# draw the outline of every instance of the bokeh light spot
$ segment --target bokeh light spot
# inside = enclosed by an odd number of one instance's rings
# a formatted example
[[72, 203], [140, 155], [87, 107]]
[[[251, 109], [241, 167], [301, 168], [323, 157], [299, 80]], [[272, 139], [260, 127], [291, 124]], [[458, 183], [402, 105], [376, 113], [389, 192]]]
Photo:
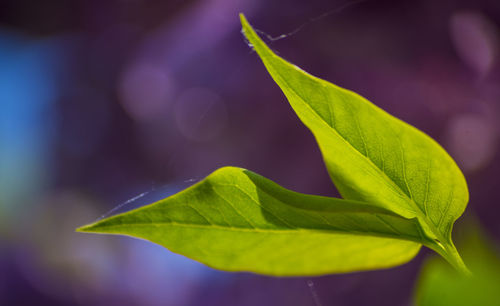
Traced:
[[497, 37], [498, 32], [494, 24], [483, 15], [472, 11], [462, 11], [454, 14], [450, 21], [450, 27], [452, 39], [459, 55], [466, 64], [482, 76], [486, 75], [491, 69], [494, 63], [497, 51], [498, 43]]
[[118, 94], [121, 102], [127, 113], [133, 118], [138, 121], [155, 120], [166, 115], [170, 99], [173, 95], [173, 91], [175, 87], [172, 78], [161, 68], [148, 63], [136, 64], [126, 69], [118, 85]]
[[466, 171], [472, 171], [477, 170], [487, 165], [491, 160], [496, 152], [497, 137], [495, 128], [488, 119], [483, 116], [475, 114], [466, 114], [455, 117], [449, 125], [449, 144], [451, 153], [457, 160], [461, 167]]

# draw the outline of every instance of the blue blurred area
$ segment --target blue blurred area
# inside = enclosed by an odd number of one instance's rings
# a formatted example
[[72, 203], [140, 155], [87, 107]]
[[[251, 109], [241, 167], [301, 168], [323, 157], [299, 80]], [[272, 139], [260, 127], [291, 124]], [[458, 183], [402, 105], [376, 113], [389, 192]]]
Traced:
[[2, 30], [0, 34], [0, 172], [0, 212], [2, 216], [2, 223], [6, 223], [34, 203], [33, 198], [42, 188], [47, 186], [50, 180], [50, 164], [54, 142], [54, 112], [55, 102], [60, 91], [59, 79], [63, 64], [61, 60], [64, 50], [61, 42], [56, 39], [49, 39], [33, 40], [19, 33]]
[[325, 195], [336, 195], [323, 165], [319, 151], [309, 131], [300, 124], [260, 62], [241, 36], [238, 13], [242, 11], [256, 28], [274, 37], [293, 32], [280, 40], [267, 40], [272, 48], [307, 71], [362, 94], [377, 105], [430, 134], [448, 150], [466, 174], [472, 198], [466, 214], [475, 215], [496, 242], [500, 237], [497, 176], [500, 169], [498, 154], [500, 83], [500, 5], [494, 1], [330, 1], [325, 0], [274, 2], [258, 0], [122, 1], [53, 0], [47, 1], [5, 0], [0, 13], [0, 305], [317, 305], [315, 295], [323, 305], [410, 305], [412, 293], [426, 250], [407, 265], [389, 270], [310, 278], [273, 278], [244, 273], [228, 273], [214, 270], [148, 242], [129, 238], [78, 234], [73, 229], [102, 217], [151, 203], [186, 188], [220, 166], [230, 165], [248, 168], [296, 191]]

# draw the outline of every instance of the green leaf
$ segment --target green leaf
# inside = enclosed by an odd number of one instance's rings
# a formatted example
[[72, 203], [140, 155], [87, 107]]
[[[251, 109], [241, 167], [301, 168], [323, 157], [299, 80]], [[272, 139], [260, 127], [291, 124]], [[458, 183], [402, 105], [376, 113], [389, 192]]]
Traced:
[[240, 15], [244, 34], [259, 56], [272, 77], [282, 90], [300, 119], [313, 133], [321, 150], [327, 168], [332, 180], [344, 198], [362, 201], [385, 208], [407, 218], [417, 218], [426, 234], [434, 239], [435, 243], [429, 246], [439, 253], [458, 269], [466, 270], [452, 242], [451, 235], [454, 222], [463, 212], [468, 201], [468, 189], [463, 175], [453, 160], [437, 143], [424, 133], [392, 116], [357, 94], [311, 75], [273, 53], [255, 32], [242, 14]]
[[145, 239], [162, 245], [173, 251], [197, 260], [215, 268], [232, 271], [248, 271], [273, 275], [315, 275], [356, 271], [395, 266], [408, 261], [416, 255], [422, 243], [429, 243], [429, 239], [423, 236], [416, 220], [406, 219], [384, 209], [354, 201], [301, 194], [286, 189], [252, 172], [240, 168], [226, 167], [216, 171], [201, 182], [171, 197], [150, 205], [82, 227], [78, 231], [128, 235]]

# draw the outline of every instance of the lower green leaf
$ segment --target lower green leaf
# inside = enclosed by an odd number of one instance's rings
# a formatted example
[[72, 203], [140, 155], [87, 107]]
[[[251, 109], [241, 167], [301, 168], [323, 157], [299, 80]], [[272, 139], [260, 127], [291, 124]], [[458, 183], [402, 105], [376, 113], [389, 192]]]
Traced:
[[416, 220], [403, 218], [383, 209], [360, 202], [301, 194], [283, 188], [271, 181], [249, 171], [240, 168], [226, 167], [216, 171], [201, 182], [173, 196], [153, 204], [82, 227], [79, 231], [86, 232], [127, 235], [145, 239], [218, 269], [233, 271], [246, 271], [281, 276], [317, 275], [385, 268], [405, 263], [416, 255], [421, 245], [432, 243], [423, 234]]

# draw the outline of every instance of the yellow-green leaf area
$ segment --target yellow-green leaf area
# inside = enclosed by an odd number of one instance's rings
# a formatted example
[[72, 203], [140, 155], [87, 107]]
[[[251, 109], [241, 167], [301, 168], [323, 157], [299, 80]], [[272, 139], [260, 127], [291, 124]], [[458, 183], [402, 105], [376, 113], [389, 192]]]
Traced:
[[244, 271], [281, 276], [318, 275], [385, 268], [401, 264], [413, 258], [426, 238], [422, 236], [418, 222], [400, 217], [388, 211], [361, 202], [301, 194], [283, 188], [269, 180], [247, 170], [231, 167], [226, 167], [218, 170], [199, 183], [171, 197], [150, 205], [82, 227], [78, 231], [128, 235], [148, 240], [215, 268], [230, 271]]
[[240, 15], [244, 34], [261, 59], [269, 73], [281, 89], [299, 118], [313, 133], [321, 150], [328, 171], [333, 182], [344, 198], [362, 201], [385, 208], [407, 218], [418, 218], [425, 233], [436, 240], [436, 245], [432, 247], [458, 268], [466, 270], [452, 242], [451, 233], [454, 222], [463, 212], [468, 201], [468, 191], [464, 176], [454, 161], [439, 144], [421, 131], [389, 114], [354, 92], [339, 87], [329, 82], [313, 76], [275, 54], [259, 37], [242, 14]]

